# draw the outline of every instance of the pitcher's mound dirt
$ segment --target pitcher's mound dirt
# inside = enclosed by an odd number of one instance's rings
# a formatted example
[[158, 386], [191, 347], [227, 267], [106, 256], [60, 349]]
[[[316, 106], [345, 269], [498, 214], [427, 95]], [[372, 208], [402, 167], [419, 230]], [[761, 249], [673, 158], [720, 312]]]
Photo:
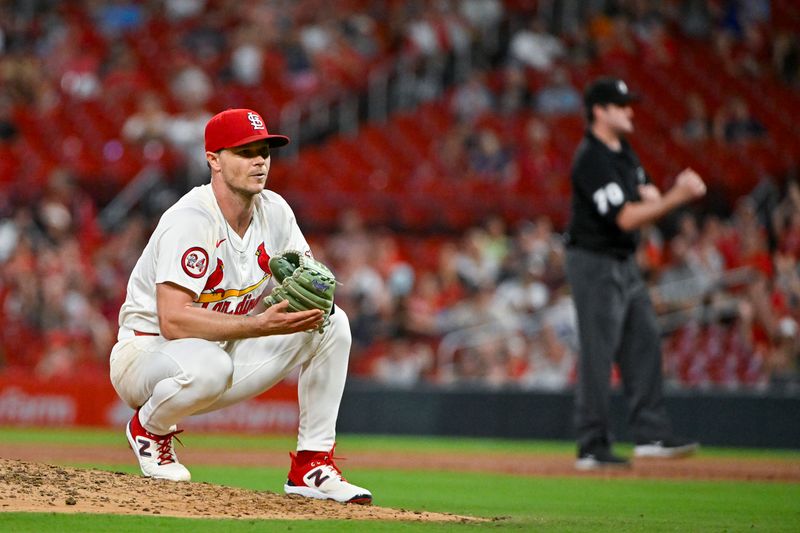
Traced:
[[202, 518], [219, 518], [307, 520], [311, 519], [431, 521], [442, 522], [471, 522], [479, 519], [448, 514], [400, 510], [371, 506], [347, 505], [326, 501], [321, 501], [203, 483], [178, 483], [98, 470], [80, 469], [14, 460], [0, 459], [0, 512], [24, 511], [126, 514]]

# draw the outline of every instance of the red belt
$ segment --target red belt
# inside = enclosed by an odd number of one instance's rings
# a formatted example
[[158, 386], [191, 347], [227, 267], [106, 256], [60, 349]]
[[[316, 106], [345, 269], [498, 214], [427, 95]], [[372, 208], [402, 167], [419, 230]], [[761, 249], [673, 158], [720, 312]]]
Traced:
[[134, 335], [137, 336], [159, 336], [159, 334], [157, 333], [152, 333], [142, 332], [135, 330], [133, 330]]

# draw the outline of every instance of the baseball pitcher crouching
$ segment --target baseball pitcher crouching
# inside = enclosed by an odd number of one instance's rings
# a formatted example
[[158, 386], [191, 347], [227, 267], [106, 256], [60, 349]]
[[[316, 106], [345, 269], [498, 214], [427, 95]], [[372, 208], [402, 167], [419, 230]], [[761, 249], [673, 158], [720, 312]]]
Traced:
[[248, 109], [228, 109], [211, 118], [205, 129], [205, 153], [211, 172], [210, 184], [195, 187], [164, 213], [130, 276], [126, 299], [120, 311], [118, 340], [110, 355], [110, 379], [120, 398], [136, 410], [125, 431], [144, 476], [188, 482], [191, 473], [179, 462], [172, 445], [178, 424], [187, 416], [216, 410], [258, 395], [282, 380], [294, 368], [299, 366], [299, 427], [296, 453], [290, 453], [291, 463], [285, 493], [342, 502], [371, 503], [372, 493], [345, 480], [334, 462], [335, 426], [346, 377], [351, 340], [347, 315], [332, 303], [336, 282], [330, 271], [314, 258], [289, 206], [281, 196], [265, 188], [270, 168], [270, 149], [288, 144], [287, 136], [269, 134], [262, 116]]

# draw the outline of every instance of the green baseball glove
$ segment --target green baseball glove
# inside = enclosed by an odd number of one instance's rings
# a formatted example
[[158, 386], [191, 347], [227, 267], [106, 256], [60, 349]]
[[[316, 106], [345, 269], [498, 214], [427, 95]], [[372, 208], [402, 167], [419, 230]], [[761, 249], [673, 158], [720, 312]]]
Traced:
[[269, 266], [277, 284], [264, 301], [269, 306], [274, 305], [284, 300], [288, 300], [288, 307], [290, 312], [295, 312], [316, 309], [324, 311], [325, 320], [319, 330], [321, 333], [329, 323], [329, 318], [333, 308], [334, 294], [337, 282], [333, 274], [324, 264], [297, 251], [289, 250], [270, 258]]

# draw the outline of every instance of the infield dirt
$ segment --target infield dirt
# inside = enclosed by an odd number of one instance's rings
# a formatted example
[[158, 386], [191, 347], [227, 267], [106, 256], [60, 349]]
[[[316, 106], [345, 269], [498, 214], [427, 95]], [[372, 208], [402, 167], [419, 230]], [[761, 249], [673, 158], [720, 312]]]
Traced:
[[317, 519], [336, 520], [387, 520], [453, 522], [471, 522], [484, 520], [442, 513], [418, 512], [370, 506], [350, 505], [275, 494], [267, 491], [256, 491], [203, 483], [180, 483], [151, 479], [119, 472], [75, 468], [14, 460], [0, 459], [0, 512], [26, 511], [32, 512], [96, 513], [204, 518], [307, 520]]

